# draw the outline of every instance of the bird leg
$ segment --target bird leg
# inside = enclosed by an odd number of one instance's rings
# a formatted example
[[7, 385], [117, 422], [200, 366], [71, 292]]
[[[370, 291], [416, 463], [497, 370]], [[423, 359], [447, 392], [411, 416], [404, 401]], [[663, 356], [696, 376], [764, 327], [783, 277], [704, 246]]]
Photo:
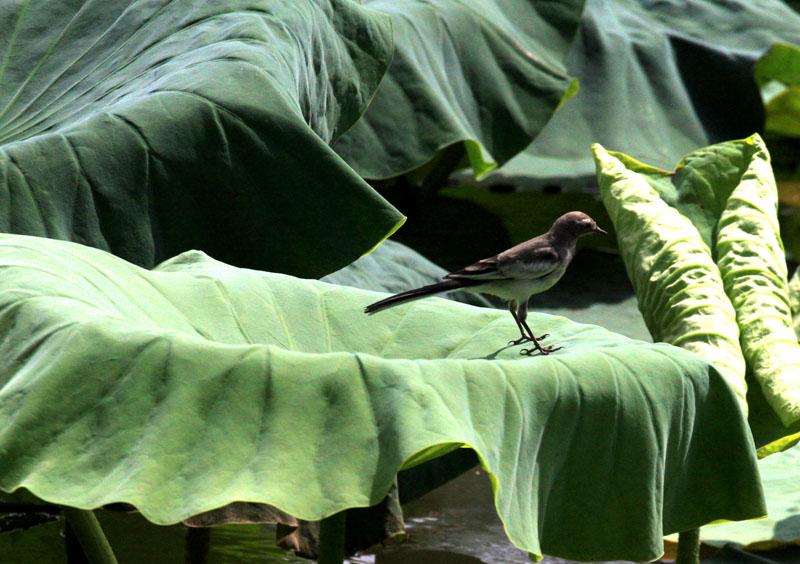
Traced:
[[562, 349], [564, 347], [542, 346], [539, 341], [543, 340], [549, 336], [549, 334], [544, 334], [537, 338], [533, 333], [526, 321], [527, 315], [527, 300], [517, 308], [517, 316], [520, 325], [526, 329], [534, 346], [533, 348], [522, 349], [519, 353], [529, 356], [537, 352], [543, 355]]
[[526, 322], [528, 311], [528, 304], [527, 300], [520, 304], [517, 308], [517, 315], [518, 323], [522, 325], [527, 332], [527, 335], [531, 338], [527, 340], [538, 341], [543, 340], [549, 336], [549, 334], [544, 334], [539, 337], [535, 337], [532, 331]]
[[511, 300], [508, 305], [508, 308], [516, 323], [521, 333], [521, 337], [515, 340], [509, 341], [508, 346], [515, 346], [528, 341], [532, 340], [530, 336], [525, 333], [525, 329], [523, 325], [518, 316], [517, 309], [517, 301]]
[[530, 355], [537, 351], [544, 356], [556, 350], [559, 350], [564, 347], [554, 347], [552, 346], [544, 347], [538, 342], [550, 336], [545, 334], [537, 338], [533, 333], [526, 321], [527, 315], [527, 300], [521, 303], [512, 300], [509, 303], [509, 310], [516, 322], [521, 333], [521, 337], [508, 343], [511, 346], [518, 345], [522, 343], [530, 341], [534, 343], [534, 348], [521, 350], [521, 354]]

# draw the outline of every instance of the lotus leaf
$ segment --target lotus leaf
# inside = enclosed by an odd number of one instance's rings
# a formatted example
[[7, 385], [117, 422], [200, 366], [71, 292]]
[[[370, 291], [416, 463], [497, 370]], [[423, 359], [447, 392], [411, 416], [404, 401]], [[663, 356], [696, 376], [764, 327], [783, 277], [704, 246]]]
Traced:
[[720, 274], [702, 237], [691, 221], [665, 202], [645, 178], [654, 176], [669, 179], [670, 174], [641, 164], [623, 155], [607, 152], [598, 144], [593, 149], [597, 163], [601, 194], [616, 231], [621, 254], [637, 295], [640, 310], [654, 340], [667, 342], [691, 350], [712, 361], [735, 391], [742, 405], [746, 409], [745, 361], [741, 349], [735, 311], [726, 294]]
[[[710, 348], [699, 352], [714, 363], [737, 369], [735, 384], [741, 398], [745, 388], [745, 367], [730, 364], [734, 326], [741, 332], [741, 346], [748, 370], [759, 385], [760, 392], [786, 429], [757, 436], [763, 455], [796, 442], [800, 411], [800, 346], [793, 331], [785, 259], [777, 219], [777, 190], [770, 165], [769, 155], [759, 135], [747, 139], [728, 142], [697, 150], [683, 159], [673, 174], [646, 166], [621, 155], [607, 153], [599, 146], [595, 148], [601, 192], [615, 226], [634, 214], [637, 221], [624, 224], [625, 232], [619, 234], [623, 256], [634, 283], [645, 318], [655, 319], [650, 331], [658, 341], [667, 329], [674, 331], [668, 343], [699, 332], [715, 335]], [[698, 284], [699, 279], [691, 273], [701, 265], [714, 280], [713, 296], [707, 279]], [[650, 268], [649, 263], [660, 263], [665, 272], [675, 272], [668, 285], [659, 282], [662, 270]], [[662, 229], [664, 216], [684, 226], [685, 232]], [[685, 246], [691, 239], [696, 252], [667, 253], [671, 249]], [[672, 326], [654, 317], [664, 311], [679, 324]], [[723, 343], [715, 336], [723, 332], [727, 335]], [[765, 416], [765, 409], [757, 409], [757, 418]], [[727, 309], [724, 318], [712, 312]], [[692, 322], [681, 321], [686, 315]], [[735, 310], [735, 323], [730, 316]]]
[[531, 0], [486, 0], [465, 2], [460, 0], [366, 0], [363, 5], [392, 17], [395, 36], [395, 55], [389, 70], [366, 114], [335, 146], [336, 151], [365, 178], [388, 178], [410, 171], [430, 161], [441, 148], [463, 141], [474, 173], [479, 177], [521, 151], [543, 128], [562, 101], [577, 92], [577, 85], [564, 71], [564, 62], [575, 35], [585, 0], [539, 2]]
[[800, 339], [800, 268], [798, 268], [789, 282], [789, 294], [791, 310], [793, 315], [793, 324], [796, 334]]
[[784, 43], [776, 43], [757, 62], [755, 68], [755, 77], [765, 97], [767, 117], [765, 130], [781, 135], [793, 137], [800, 137], [800, 109], [797, 104], [800, 99], [800, 47]]
[[538, 186], [555, 183], [582, 187], [593, 180], [595, 169], [588, 150], [594, 142], [660, 168], [672, 167], [680, 158], [700, 146], [744, 137], [764, 127], [764, 106], [752, 69], [761, 54], [777, 42], [798, 42], [800, 15], [780, 0], [764, 0], [760, 2], [718, 2], [714, 0], [685, 0], [681, 2], [642, 2], [638, 0], [587, 0], [576, 41], [565, 66], [580, 81], [581, 91], [558, 112], [529, 147], [488, 177], [486, 183], [501, 182]]
[[800, 520], [797, 516], [800, 499], [800, 448], [793, 448], [762, 459], [758, 463], [769, 509], [769, 516], [765, 519], [716, 524], [703, 528], [701, 532], [703, 542], [720, 547], [726, 544], [749, 545], [755, 550], [767, 549], [771, 546], [778, 547], [786, 543], [796, 544], [800, 536]]
[[800, 420], [800, 345], [793, 329], [788, 291], [787, 270], [777, 217], [778, 195], [766, 148], [757, 136], [753, 140], [757, 150], [750, 164], [744, 171], [739, 182], [728, 199], [728, 204], [720, 216], [717, 231], [717, 261], [728, 293], [734, 306], [741, 331], [743, 352], [754, 377], [759, 383], [767, 401], [787, 428]]
[[345, 265], [368, 251], [401, 223], [403, 217], [351, 170], [329, 146], [361, 116], [389, 64], [392, 54], [391, 19], [350, 0], [253, 0], [151, 1], [129, 0], [117, 2], [2, 2], [0, 16], [0, 231], [76, 241], [107, 250], [146, 268], [187, 249], [202, 248], [232, 263], [318, 277]]
[[732, 390], [708, 363], [690, 352], [665, 344], [649, 344], [553, 316], [533, 313], [528, 319], [566, 349], [545, 357], [525, 357], [504, 342], [517, 331], [508, 313], [432, 298], [366, 317], [362, 310], [378, 293], [228, 266], [194, 250], [147, 271], [99, 250], [59, 240], [0, 234], [0, 488], [7, 491], [22, 487], [49, 501], [86, 509], [121, 500], [134, 505], [151, 521], [165, 525], [234, 501], [266, 502], [302, 519], [315, 520], [347, 508], [378, 503], [389, 489], [397, 471], [461, 447], [473, 448], [492, 477], [497, 509], [513, 543], [537, 556], [546, 552], [580, 560], [653, 559], [662, 553], [662, 534], [692, 528], [717, 519], [741, 520], [765, 514], [751, 436]]

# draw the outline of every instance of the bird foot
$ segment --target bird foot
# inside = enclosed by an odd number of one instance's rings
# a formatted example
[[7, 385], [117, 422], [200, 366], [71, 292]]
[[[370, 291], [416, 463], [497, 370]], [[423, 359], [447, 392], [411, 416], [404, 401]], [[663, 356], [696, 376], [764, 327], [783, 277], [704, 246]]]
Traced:
[[535, 342], [536, 347], [523, 349], [520, 352], [521, 355], [531, 356], [538, 353], [544, 356], [556, 351], [560, 350], [564, 348], [563, 346], [556, 347], [554, 346], [549, 346], [543, 347], [539, 345]]
[[[508, 346], [515, 346], [526, 342], [533, 341], [534, 339], [526, 335], [524, 335], [519, 338], [508, 342]], [[539, 337], [535, 337], [535, 342], [536, 341], [540, 341], [546, 339], [550, 334], [545, 334]]]

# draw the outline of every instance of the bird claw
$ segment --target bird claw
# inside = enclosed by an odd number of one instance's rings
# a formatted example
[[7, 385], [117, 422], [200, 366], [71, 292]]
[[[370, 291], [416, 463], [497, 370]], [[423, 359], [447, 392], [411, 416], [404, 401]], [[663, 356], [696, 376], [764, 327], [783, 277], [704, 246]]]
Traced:
[[[524, 335], [519, 338], [515, 340], [508, 341], [508, 346], [515, 346], [526, 342], [533, 341], [529, 336]], [[540, 341], [546, 339], [550, 334], [545, 334], [535, 338], [536, 341]]]
[[553, 346], [542, 347], [537, 345], [535, 348], [528, 348], [520, 350], [520, 354], [528, 356], [531, 356], [537, 353], [539, 353], [544, 356], [556, 351], [563, 349], [565, 347], [561, 346], [557, 347]]

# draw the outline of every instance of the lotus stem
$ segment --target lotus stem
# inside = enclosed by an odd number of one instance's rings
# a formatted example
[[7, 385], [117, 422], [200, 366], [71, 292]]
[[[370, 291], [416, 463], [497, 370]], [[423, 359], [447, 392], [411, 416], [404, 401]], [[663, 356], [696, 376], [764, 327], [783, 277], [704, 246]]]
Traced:
[[677, 555], [675, 564], [699, 564], [700, 534], [700, 528], [679, 532]]
[[89, 564], [118, 564], [113, 552], [93, 511], [89, 510], [83, 510], [72, 507], [62, 506], [63, 514], [79, 541]]
[[211, 538], [210, 528], [204, 527], [187, 527], [185, 541], [185, 564], [207, 564]]
[[344, 562], [345, 550], [346, 512], [342, 511], [325, 518], [320, 521], [320, 525], [318, 545], [318, 564], [341, 564]]

